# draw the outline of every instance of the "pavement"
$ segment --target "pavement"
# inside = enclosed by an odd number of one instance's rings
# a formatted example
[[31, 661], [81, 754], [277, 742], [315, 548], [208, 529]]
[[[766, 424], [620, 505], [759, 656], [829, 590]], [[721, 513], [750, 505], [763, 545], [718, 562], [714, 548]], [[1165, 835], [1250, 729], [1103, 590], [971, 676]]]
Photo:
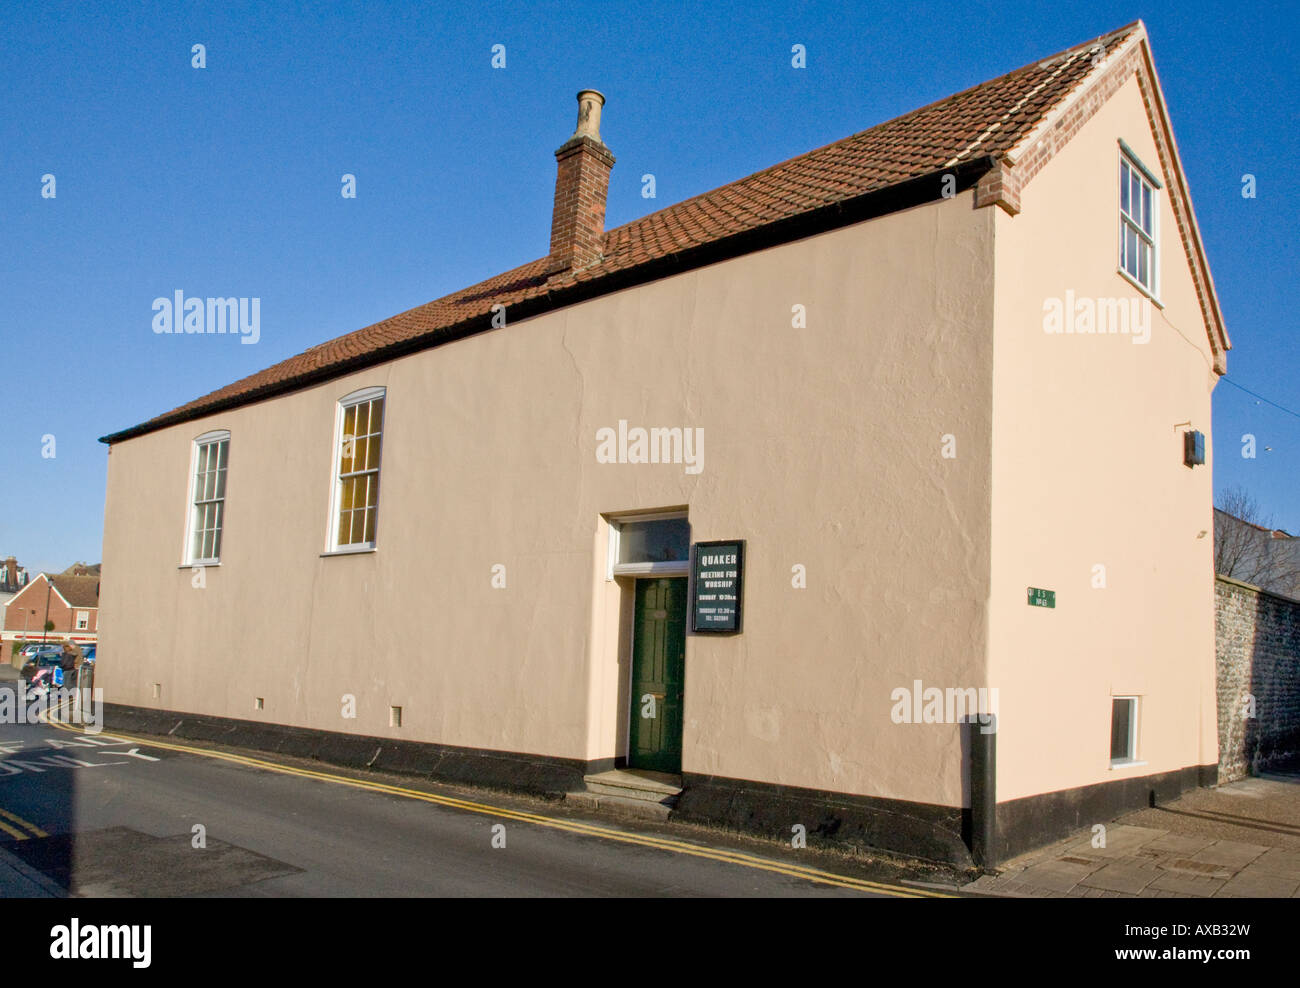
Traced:
[[965, 886], [963, 891], [1018, 897], [1193, 898], [1197, 897], [1300, 898], [1300, 774], [1267, 774], [1212, 788], [1194, 790], [1172, 802], [1130, 813], [1105, 826], [1104, 834], [1089, 830], [1004, 863], [996, 876], [986, 875]]

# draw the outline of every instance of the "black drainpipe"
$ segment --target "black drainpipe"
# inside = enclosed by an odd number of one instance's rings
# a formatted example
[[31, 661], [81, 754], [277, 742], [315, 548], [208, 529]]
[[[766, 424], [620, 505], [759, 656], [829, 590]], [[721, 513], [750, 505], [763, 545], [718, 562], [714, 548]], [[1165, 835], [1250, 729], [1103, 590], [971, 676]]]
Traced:
[[983, 714], [988, 723], [982, 725], [980, 717], [971, 717], [970, 722], [971, 771], [970, 775], [972, 827], [971, 832], [971, 850], [974, 863], [987, 874], [993, 874], [997, 865], [996, 844], [996, 737], [997, 720], [995, 714]]

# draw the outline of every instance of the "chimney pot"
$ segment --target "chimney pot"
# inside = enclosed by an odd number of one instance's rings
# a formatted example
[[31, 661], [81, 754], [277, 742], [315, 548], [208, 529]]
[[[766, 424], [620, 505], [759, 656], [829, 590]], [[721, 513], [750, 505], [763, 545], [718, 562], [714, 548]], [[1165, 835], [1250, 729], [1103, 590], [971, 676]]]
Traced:
[[593, 89], [579, 91], [577, 98], [579, 105], [577, 123], [573, 137], [587, 136], [598, 142], [601, 142], [600, 131], [601, 110], [605, 101], [603, 94]]

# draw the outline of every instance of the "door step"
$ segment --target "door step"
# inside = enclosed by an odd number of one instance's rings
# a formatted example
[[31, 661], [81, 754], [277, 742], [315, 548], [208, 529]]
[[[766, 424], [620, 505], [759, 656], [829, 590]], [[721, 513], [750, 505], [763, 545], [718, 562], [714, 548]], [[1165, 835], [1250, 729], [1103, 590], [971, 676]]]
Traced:
[[565, 802], [579, 808], [610, 813], [612, 815], [661, 822], [667, 821], [672, 812], [671, 806], [656, 802], [614, 795], [597, 794], [589, 792], [571, 792], [566, 794]]
[[663, 773], [640, 770], [617, 769], [583, 777], [587, 792], [610, 796], [615, 796], [673, 805], [682, 790], [679, 777]]
[[584, 776], [585, 791], [566, 794], [566, 800], [576, 805], [649, 819], [664, 820], [668, 818], [682, 790], [679, 776], [639, 770], [616, 770]]

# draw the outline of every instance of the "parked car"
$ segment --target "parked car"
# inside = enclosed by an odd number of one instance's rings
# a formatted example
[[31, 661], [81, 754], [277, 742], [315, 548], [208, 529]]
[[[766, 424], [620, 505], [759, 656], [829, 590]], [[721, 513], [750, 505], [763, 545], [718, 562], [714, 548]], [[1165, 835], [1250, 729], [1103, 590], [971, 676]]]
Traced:
[[26, 665], [39, 665], [58, 664], [62, 655], [62, 647], [58, 645], [43, 645], [37, 647], [30, 652], [24, 651], [26, 658]]

